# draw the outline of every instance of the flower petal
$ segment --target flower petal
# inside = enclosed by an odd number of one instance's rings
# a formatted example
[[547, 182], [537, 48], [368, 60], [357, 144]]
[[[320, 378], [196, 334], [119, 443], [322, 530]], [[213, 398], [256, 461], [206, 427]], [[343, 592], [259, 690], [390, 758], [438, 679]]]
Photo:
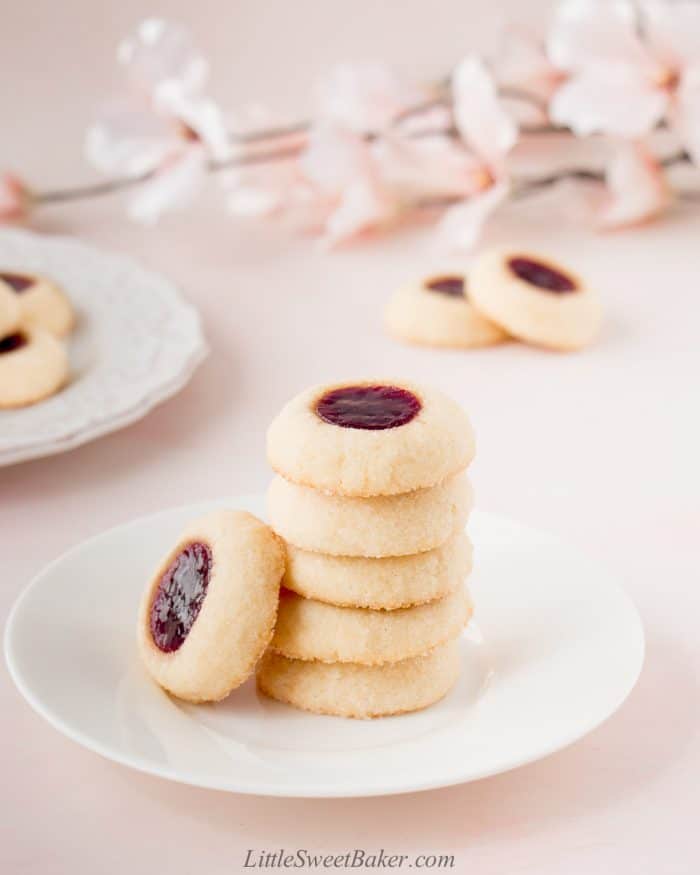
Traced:
[[425, 137], [410, 139], [388, 135], [381, 138], [372, 148], [382, 179], [405, 202], [416, 201], [428, 197], [463, 197], [478, 190], [483, 183], [483, 164], [459, 142], [442, 137]]
[[305, 200], [307, 193], [307, 187], [300, 175], [296, 160], [287, 160], [259, 166], [240, 167], [226, 173], [224, 180], [224, 185], [227, 191], [227, 207], [234, 215], [257, 217], [271, 216], [292, 208]]
[[127, 176], [136, 175], [156, 169], [179, 145], [177, 132], [173, 123], [152, 113], [147, 106], [133, 101], [114, 101], [103, 108], [97, 119], [87, 130], [85, 144], [86, 157], [96, 168], [105, 173]]
[[403, 82], [391, 68], [381, 63], [366, 62], [366, 63], [336, 65], [329, 73], [326, 79], [319, 83], [316, 88], [319, 117], [359, 133], [380, 131], [392, 123], [404, 108], [427, 99], [424, 92]]
[[206, 146], [211, 156], [217, 160], [224, 160], [231, 155], [231, 146], [223, 115], [217, 104], [209, 98], [192, 96], [183, 91], [176, 83], [170, 83], [162, 87], [155, 102], [156, 108], [166, 115], [180, 122]]
[[398, 205], [389, 197], [387, 192], [367, 177], [354, 182], [345, 189], [338, 205], [332, 212], [326, 222], [324, 240], [326, 244], [333, 246], [340, 242], [351, 238], [361, 233], [387, 225], [398, 216]]
[[283, 196], [281, 192], [264, 186], [242, 185], [235, 188], [227, 197], [227, 206], [230, 212], [236, 215], [244, 217], [267, 217], [273, 215], [281, 210], [283, 206]]
[[125, 68], [132, 84], [138, 91], [157, 94], [160, 88], [176, 83], [185, 93], [194, 94], [201, 90], [208, 76], [208, 65], [202, 55], [196, 51], [187, 30], [163, 19], [151, 18], [142, 21], [134, 34], [123, 41], [118, 48], [118, 59]]
[[557, 90], [550, 105], [550, 116], [555, 123], [568, 126], [579, 136], [601, 132], [625, 138], [638, 138], [649, 132], [663, 118], [669, 100], [665, 92], [654, 88], [631, 67], [621, 64], [610, 63], [596, 65], [574, 76]]
[[700, 62], [700, 4], [695, 0], [676, 0], [672, 3], [655, 0], [645, 0], [641, 4], [644, 27], [651, 45], [660, 58], [671, 68], [681, 68], [687, 65]]
[[246, 217], [264, 217], [272, 215], [279, 211], [283, 205], [283, 200], [281, 192], [263, 186], [247, 185], [239, 185], [227, 196], [227, 206], [230, 212], [236, 215]]
[[396, 216], [399, 205], [381, 180], [377, 163], [367, 143], [358, 135], [329, 123], [322, 123], [311, 129], [307, 146], [301, 156], [298, 165], [303, 177], [310, 185], [309, 199], [318, 206], [317, 214], [325, 213], [325, 242], [332, 245], [378, 225], [385, 224]]
[[300, 158], [300, 166], [304, 174], [324, 193], [332, 195], [338, 194], [356, 178], [371, 172], [371, 156], [366, 143], [358, 136], [333, 124], [322, 123], [315, 126], [310, 132], [307, 146]]
[[559, 4], [551, 26], [547, 42], [547, 52], [552, 63], [559, 69], [569, 71], [582, 70], [600, 61], [622, 63], [642, 67], [649, 63], [648, 51], [640, 39], [637, 30], [638, 21], [636, 8], [628, 0], [565, 0]]
[[470, 251], [477, 241], [483, 225], [489, 216], [506, 198], [509, 190], [508, 182], [503, 180], [478, 194], [447, 210], [438, 225], [437, 232], [438, 247], [450, 251]]
[[148, 181], [139, 186], [137, 192], [131, 200], [128, 210], [130, 217], [145, 224], [154, 224], [166, 210], [181, 208], [190, 203], [205, 178], [206, 172], [206, 155], [202, 147], [192, 146], [166, 164]]
[[655, 217], [667, 207], [670, 201], [670, 191], [665, 179], [662, 169], [652, 154], [640, 143], [625, 143], [619, 145], [617, 151], [606, 172], [606, 177], [609, 193], [609, 201], [599, 214], [598, 223], [601, 228], [608, 229], [623, 227], [641, 223]]
[[517, 140], [517, 125], [503, 108], [498, 98], [494, 82], [483, 63], [477, 57], [467, 57], [456, 67], [452, 80], [455, 122], [463, 139], [476, 151], [480, 158], [488, 164], [498, 166]]

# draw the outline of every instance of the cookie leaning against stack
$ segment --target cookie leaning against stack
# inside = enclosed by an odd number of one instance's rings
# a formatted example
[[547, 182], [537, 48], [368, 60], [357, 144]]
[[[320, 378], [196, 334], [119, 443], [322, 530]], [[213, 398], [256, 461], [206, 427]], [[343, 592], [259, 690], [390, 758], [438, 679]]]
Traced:
[[248, 678], [271, 639], [277, 614], [280, 581], [284, 570], [284, 546], [264, 523], [244, 511], [218, 510], [198, 519], [188, 525], [172, 548], [161, 560], [145, 588], [140, 605], [137, 630], [140, 653], [147, 671], [160, 686], [181, 699], [194, 702], [220, 701]]
[[288, 543], [288, 557], [275, 635], [257, 671], [258, 688], [269, 696], [310, 711], [354, 717], [375, 717], [423, 708], [443, 697], [456, 682], [460, 664], [458, 638], [473, 610], [463, 582], [471, 567], [471, 547], [463, 530], [472, 504], [471, 488], [464, 472], [474, 455], [473, 431], [465, 414], [457, 404], [440, 393], [400, 381], [363, 381], [312, 388], [288, 402], [268, 431], [268, 459], [277, 474], [267, 495], [271, 527]]

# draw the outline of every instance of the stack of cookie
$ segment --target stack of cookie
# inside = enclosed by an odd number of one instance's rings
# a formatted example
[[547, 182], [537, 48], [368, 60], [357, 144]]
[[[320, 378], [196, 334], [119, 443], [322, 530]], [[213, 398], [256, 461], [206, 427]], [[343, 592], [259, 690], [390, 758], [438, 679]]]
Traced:
[[294, 398], [272, 423], [268, 435], [268, 457], [277, 474], [267, 495], [271, 527], [287, 542], [288, 557], [276, 628], [269, 648], [258, 668], [258, 688], [272, 697], [310, 711], [356, 717], [372, 717], [421, 709], [442, 698], [457, 680], [460, 663], [458, 639], [473, 610], [463, 582], [471, 567], [471, 547], [464, 530], [473, 497], [464, 471], [475, 453], [472, 429], [461, 407], [440, 393], [400, 382], [369, 382], [317, 387]]

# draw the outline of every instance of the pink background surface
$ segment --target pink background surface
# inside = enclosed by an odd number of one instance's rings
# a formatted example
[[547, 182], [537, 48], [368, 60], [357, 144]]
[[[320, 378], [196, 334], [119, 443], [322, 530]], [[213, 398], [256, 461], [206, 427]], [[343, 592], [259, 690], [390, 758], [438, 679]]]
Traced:
[[[123, 769], [77, 747], [44, 724], [19, 697], [5, 672], [0, 672], [2, 779], [0, 783], [0, 871], [11, 873], [239, 872], [248, 848], [306, 847], [316, 852], [362, 846], [402, 852], [455, 853], [459, 872], [690, 875], [700, 867], [697, 819], [699, 788], [697, 570], [700, 421], [697, 400], [700, 306], [697, 284], [700, 213], [684, 208], [653, 227], [600, 238], [562, 216], [557, 194], [508, 208], [492, 225], [484, 243], [514, 241], [551, 251], [585, 272], [604, 294], [607, 318], [600, 344], [576, 356], [551, 355], [516, 345], [470, 354], [399, 347], [381, 333], [381, 308], [392, 287], [435, 264], [421, 230], [329, 255], [279, 229], [242, 225], [227, 219], [213, 190], [190, 211], [147, 232], [128, 223], [117, 198], [42, 213], [40, 231], [71, 233], [113, 250], [128, 252], [176, 280], [200, 308], [213, 352], [188, 388], [141, 423], [69, 454], [0, 471], [1, 618], [30, 577], [55, 555], [102, 529], [159, 508], [226, 493], [261, 491], [269, 479], [263, 448], [264, 429], [283, 401], [310, 382], [351, 375], [398, 374], [436, 384], [463, 402], [478, 429], [479, 451], [473, 474], [480, 506], [558, 532], [616, 570], [645, 618], [648, 658], [639, 686], [615, 718], [577, 745], [538, 764], [471, 785], [401, 797], [325, 802], [240, 797], [174, 785]], [[187, 21], [213, 62], [214, 89], [229, 107], [257, 98], [290, 112], [303, 111], [311, 80], [336, 60], [383, 57], [419, 75], [434, 76], [494, 33], [496, 23], [524, 4], [460, 2], [270, 2], [209, 0], [145, 3], [44, 2], [3, 4], [0, 166], [14, 167], [44, 187], [91, 178], [80, 154], [82, 134], [95, 103], [117, 84], [113, 45], [143, 15], [155, 12]], [[549, 4], [532, 2], [527, 6], [536, 19]]]

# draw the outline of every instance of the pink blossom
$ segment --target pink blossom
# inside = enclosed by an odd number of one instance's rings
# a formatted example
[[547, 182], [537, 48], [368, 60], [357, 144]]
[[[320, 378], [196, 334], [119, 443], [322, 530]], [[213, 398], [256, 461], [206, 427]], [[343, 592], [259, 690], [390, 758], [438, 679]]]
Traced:
[[648, 0], [633, 3], [628, 0], [565, 0], [556, 16], [548, 42], [549, 56], [554, 64], [570, 73], [570, 78], [555, 94], [550, 107], [551, 118], [557, 123], [569, 126], [579, 135], [601, 132], [631, 139], [642, 138], [664, 119], [671, 123], [696, 161], [700, 159], [700, 4], [686, 0], [671, 3]]
[[86, 151], [89, 160], [102, 172], [125, 177], [147, 176], [146, 181], [139, 186], [130, 203], [129, 214], [141, 221], [154, 222], [166, 209], [188, 204], [205, 179], [209, 161], [226, 159], [229, 153], [228, 139], [222, 115], [217, 105], [203, 91], [207, 76], [207, 64], [193, 47], [185, 30], [159, 19], [150, 19], [143, 22], [134, 35], [122, 43], [117, 56], [125, 69], [130, 88], [127, 94], [107, 105], [87, 132]]
[[483, 226], [491, 214], [508, 197], [509, 189], [507, 181], [502, 180], [492, 184], [479, 193], [475, 194], [446, 211], [437, 228], [437, 243], [440, 248], [461, 251], [469, 251], [477, 242]]
[[385, 136], [398, 121], [403, 111], [426, 101], [427, 91], [403, 82], [390, 68], [381, 63], [367, 63], [337, 65], [316, 88], [319, 122], [312, 129], [307, 148], [302, 157], [300, 167], [310, 186], [324, 232], [324, 240], [329, 246], [396, 221], [403, 206], [399, 193], [384, 175], [383, 158], [386, 154], [385, 139], [376, 137], [381, 131]]
[[[385, 135], [373, 145], [373, 152], [383, 180], [401, 202], [407, 207], [418, 204], [425, 200], [430, 202], [468, 197], [481, 189], [484, 179], [483, 162], [473, 153], [465, 148], [462, 142], [443, 135], [412, 137], [396, 135]], [[441, 127], [448, 129], [449, 121]]]
[[598, 225], [603, 229], [620, 228], [642, 223], [654, 218], [666, 209], [671, 199], [671, 194], [661, 166], [648, 149], [642, 143], [623, 142], [618, 145], [612, 160], [606, 171], [606, 179], [608, 190], [608, 201], [598, 214]]
[[311, 130], [308, 146], [300, 160], [300, 167], [314, 194], [319, 211], [324, 217], [325, 243], [332, 245], [370, 230], [387, 225], [396, 219], [400, 208], [398, 201], [383, 181], [370, 147], [363, 139], [350, 131], [331, 124], [320, 124]]
[[30, 195], [28, 187], [17, 175], [7, 173], [0, 173], [0, 223], [16, 221], [24, 217], [28, 210], [30, 202]]
[[406, 108], [425, 102], [428, 96], [428, 91], [405, 82], [389, 67], [381, 63], [366, 62], [362, 63], [337, 65], [316, 87], [316, 95], [319, 119], [350, 130], [359, 134], [380, 132], [392, 124]]
[[[383, 179], [376, 151], [379, 142], [333, 122], [323, 121], [313, 125], [307, 133], [274, 138], [244, 149], [241, 156], [253, 159], [253, 163], [234, 168], [226, 173], [225, 182], [229, 209], [235, 214], [250, 216], [290, 216], [295, 224], [322, 234], [324, 243], [332, 245], [392, 222], [398, 213], [399, 202]], [[260, 153], [280, 156], [257, 164], [254, 159]], [[277, 127], [268, 118], [262, 127]]]
[[117, 58], [124, 68], [131, 87], [156, 100], [163, 95], [167, 102], [167, 94], [172, 88], [189, 95], [197, 95], [202, 92], [209, 74], [208, 63], [193, 47], [189, 33], [183, 28], [162, 19], [153, 18], [142, 21], [135, 34], [121, 42], [117, 51]]
[[469, 249], [476, 241], [482, 226], [490, 214], [507, 196], [509, 189], [507, 156], [517, 140], [517, 125], [504, 109], [497, 95], [495, 84], [482, 62], [476, 58], [468, 57], [459, 64], [454, 73], [452, 83], [454, 106], [454, 120], [465, 150], [476, 160], [470, 174], [471, 191], [465, 192], [467, 199], [447, 210], [438, 227], [438, 239], [442, 246], [455, 249]]
[[503, 107], [498, 97], [495, 85], [484, 65], [478, 58], [468, 57], [457, 66], [452, 79], [455, 123], [463, 140], [481, 160], [485, 168], [498, 175], [505, 165], [506, 156], [515, 144], [518, 133], [516, 124]]

